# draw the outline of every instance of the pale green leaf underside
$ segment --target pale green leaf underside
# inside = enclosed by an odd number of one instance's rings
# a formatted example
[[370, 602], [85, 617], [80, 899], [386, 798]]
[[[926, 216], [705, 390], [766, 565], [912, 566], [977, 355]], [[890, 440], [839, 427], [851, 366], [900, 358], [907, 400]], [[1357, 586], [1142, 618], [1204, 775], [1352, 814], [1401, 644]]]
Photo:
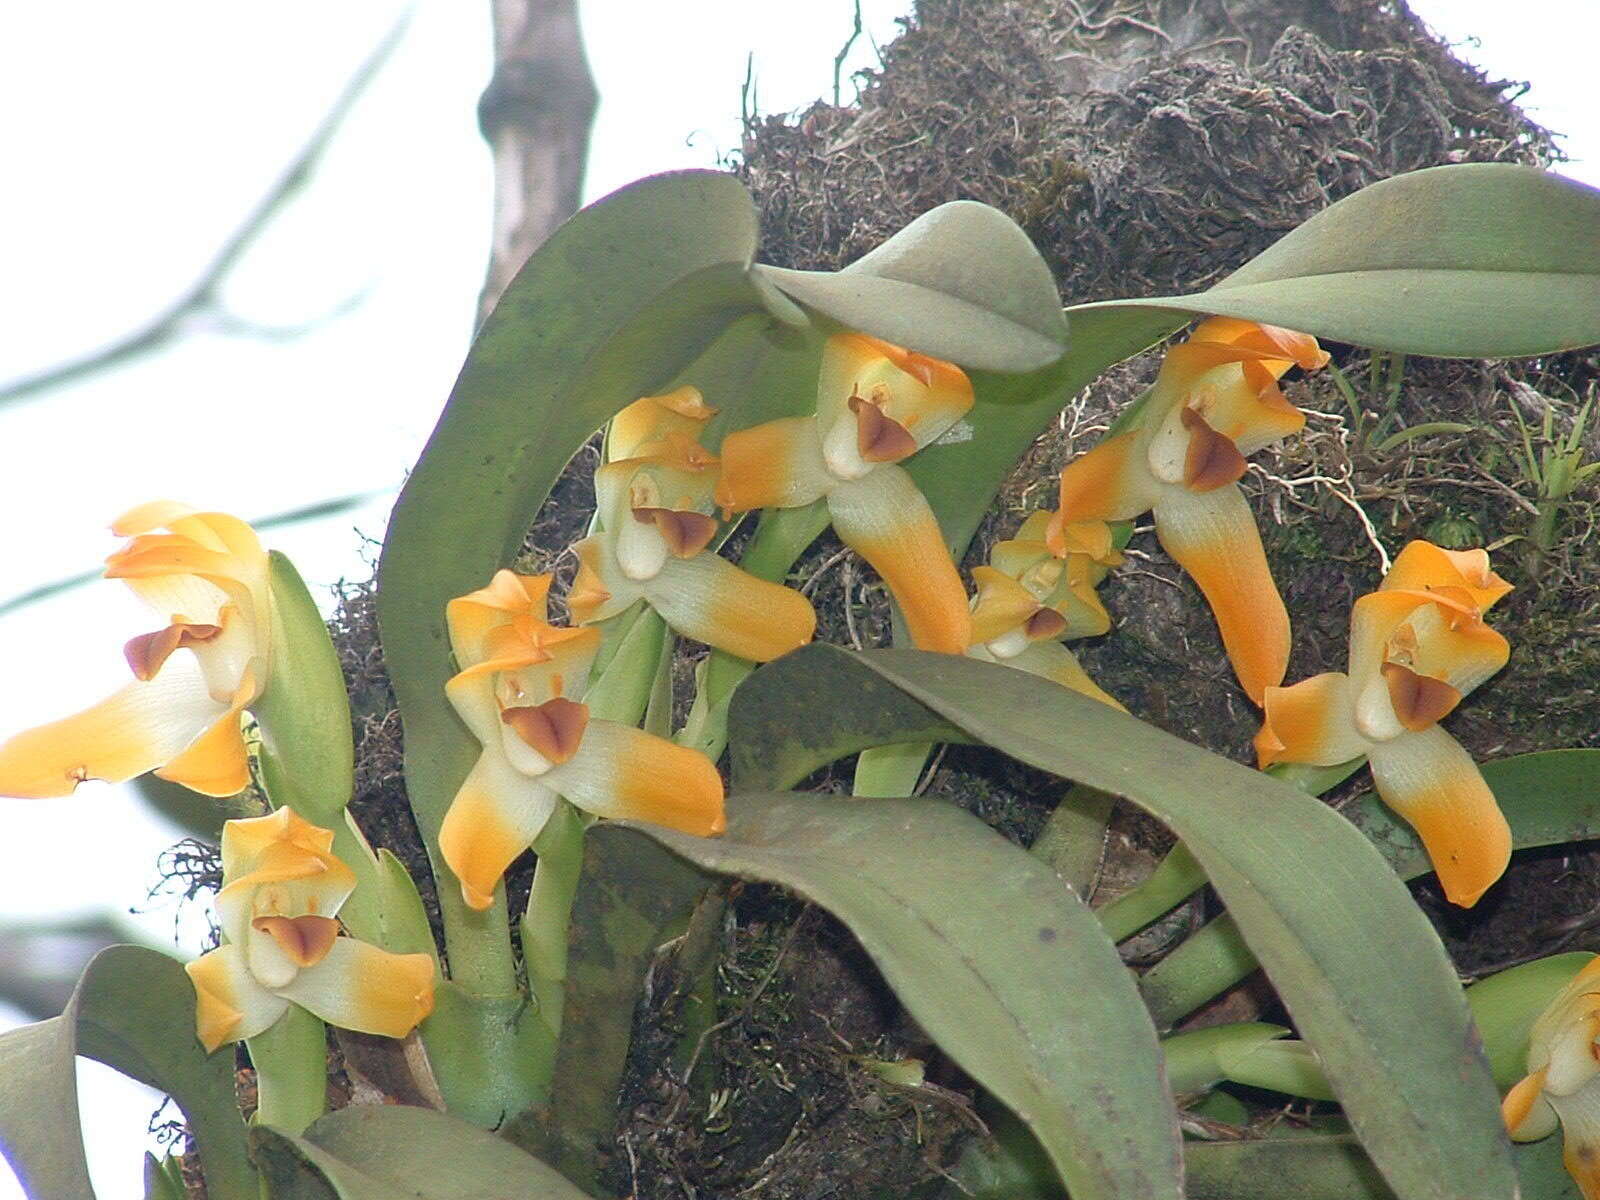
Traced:
[[1066, 333], [1059, 298], [1050, 270], [1022, 229], [997, 209], [972, 201], [954, 201], [930, 210], [872, 251], [839, 272], [801, 271], [757, 265], [756, 275], [794, 299], [840, 323], [973, 369], [1024, 372], [1040, 369], [1061, 357]]
[[234, 1098], [232, 1053], [205, 1054], [194, 1033], [194, 991], [179, 962], [143, 947], [115, 946], [100, 952], [85, 970], [65, 1013], [0, 1035], [0, 1144], [30, 1195], [51, 1200], [92, 1200], [94, 1195], [86, 1167], [75, 1084], [75, 1056], [82, 1053], [171, 1096], [184, 1111], [205, 1167], [208, 1194], [216, 1200], [257, 1200], [257, 1183], [247, 1157], [244, 1125]]
[[588, 1196], [548, 1166], [496, 1136], [443, 1113], [415, 1107], [366, 1105], [345, 1108], [321, 1118], [298, 1138], [267, 1128], [255, 1131], [275, 1200], [393, 1200], [401, 1196], [429, 1200], [587, 1200]]
[[1286, 326], [1335, 341], [1406, 353], [1444, 357], [1495, 358], [1548, 353], [1600, 343], [1600, 190], [1534, 168], [1507, 164], [1466, 164], [1422, 170], [1379, 182], [1340, 201], [1304, 223], [1208, 291], [1186, 296], [1107, 301], [1068, 309], [1075, 337], [1084, 317], [1117, 310], [1149, 312], [1153, 327], [1161, 316], [1225, 315]]

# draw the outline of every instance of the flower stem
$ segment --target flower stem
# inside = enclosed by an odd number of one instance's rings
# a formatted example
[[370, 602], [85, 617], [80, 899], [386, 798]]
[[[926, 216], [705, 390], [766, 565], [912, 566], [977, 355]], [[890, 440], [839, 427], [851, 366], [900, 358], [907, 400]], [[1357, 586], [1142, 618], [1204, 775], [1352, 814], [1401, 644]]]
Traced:
[[291, 1004], [281, 1017], [264, 1032], [246, 1041], [248, 1051], [256, 1072], [257, 1102], [255, 1121], [285, 1133], [299, 1135], [326, 1110], [327, 1055], [326, 1036], [323, 1022], [297, 1005]]
[[568, 928], [582, 867], [585, 823], [574, 806], [562, 799], [534, 844], [537, 860], [527, 908], [521, 922], [522, 947], [529, 985], [540, 1018], [549, 1030], [553, 1045], [560, 1035], [567, 973]]
[[[820, 500], [801, 508], [763, 510], [755, 533], [740, 559], [741, 568], [761, 579], [781, 584], [800, 555], [829, 525], [831, 518], [825, 501]], [[726, 747], [728, 706], [734, 689], [756, 668], [756, 664], [716, 649], [708, 657], [698, 678], [698, 690], [678, 742], [700, 750], [716, 761]]]
[[[1206, 874], [1182, 842], [1176, 844], [1151, 875], [1121, 897], [1096, 912], [1113, 941], [1123, 940], [1183, 902], [1206, 883]], [[1365, 756], [1329, 768], [1295, 764], [1277, 764], [1265, 772], [1311, 795], [1320, 795], [1336, 786], [1365, 765]]]
[[1087, 899], [1092, 892], [1104, 851], [1107, 827], [1114, 800], [1111, 795], [1082, 785], [1073, 785], [1061, 799], [1030, 848], [1031, 853], [1047, 862], [1081, 897]]
[[852, 788], [852, 795], [866, 797], [907, 797], [915, 795], [923, 770], [934, 747], [932, 743], [905, 743], [868, 748], [858, 755]]

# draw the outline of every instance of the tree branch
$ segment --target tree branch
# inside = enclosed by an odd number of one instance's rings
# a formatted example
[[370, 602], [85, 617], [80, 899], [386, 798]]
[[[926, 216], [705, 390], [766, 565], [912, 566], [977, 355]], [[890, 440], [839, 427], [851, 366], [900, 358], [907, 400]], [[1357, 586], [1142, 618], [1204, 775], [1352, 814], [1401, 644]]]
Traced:
[[575, 0], [492, 0], [496, 66], [479, 104], [479, 124], [494, 156], [495, 206], [491, 258], [478, 309], [479, 321], [487, 316], [518, 269], [552, 231], [578, 208], [598, 94], [584, 53]]
[[[249, 327], [225, 314], [219, 299], [220, 289], [237, 264], [277, 215], [306, 185], [331, 141], [363, 93], [390, 58], [409, 24], [409, 14], [403, 16], [362, 64], [296, 157], [214, 256], [195, 283], [171, 305], [125, 337], [98, 350], [0, 386], [0, 406], [69, 383], [144, 356], [181, 337], [208, 318], [236, 333]], [[282, 337], [289, 331], [268, 329], [267, 336]]]

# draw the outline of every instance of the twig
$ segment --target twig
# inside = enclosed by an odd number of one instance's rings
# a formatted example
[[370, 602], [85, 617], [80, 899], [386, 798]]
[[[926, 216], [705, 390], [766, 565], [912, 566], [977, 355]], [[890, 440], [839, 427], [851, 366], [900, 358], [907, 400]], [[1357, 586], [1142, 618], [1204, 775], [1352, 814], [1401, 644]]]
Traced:
[[861, 0], [855, 0], [853, 31], [834, 59], [833, 82], [833, 105], [836, 109], [841, 103], [841, 73], [844, 62], [854, 44], [863, 32]]
[[492, 0], [496, 66], [478, 109], [480, 128], [494, 155], [495, 203], [491, 258], [478, 309], [479, 322], [486, 317], [523, 263], [578, 206], [598, 94], [584, 53], [575, 0]]
[[330, 143], [358, 101], [392, 55], [409, 25], [410, 13], [404, 14], [357, 70], [297, 156], [226, 241], [196, 281], [180, 298], [130, 335], [101, 349], [0, 386], [0, 406], [69, 383], [149, 354], [192, 331], [202, 318], [211, 317], [225, 332], [261, 332], [264, 336], [280, 338], [301, 333], [305, 327], [262, 331], [225, 313], [218, 294], [233, 269], [284, 207], [309, 181]]

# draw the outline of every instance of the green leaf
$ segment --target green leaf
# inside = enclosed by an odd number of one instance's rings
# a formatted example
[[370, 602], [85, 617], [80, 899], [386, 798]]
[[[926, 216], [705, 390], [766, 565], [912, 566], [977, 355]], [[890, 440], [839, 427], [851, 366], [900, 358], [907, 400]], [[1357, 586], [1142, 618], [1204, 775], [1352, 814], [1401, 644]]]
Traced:
[[321, 1118], [299, 1138], [263, 1126], [252, 1131], [275, 1200], [392, 1200], [400, 1196], [426, 1200], [588, 1200], [587, 1196], [554, 1170], [504, 1140], [446, 1114], [416, 1107], [365, 1105], [345, 1108]]
[[325, 622], [301, 577], [287, 557], [275, 551], [269, 555], [273, 619], [271, 633], [273, 673], [260, 699], [252, 707], [262, 738], [262, 768], [267, 791], [275, 806], [290, 806], [306, 820], [336, 831], [343, 825], [343, 812], [353, 790], [354, 751], [350, 712], [340, 665]]
[[[585, 209], [555, 232], [521, 270], [481, 329], [430, 440], [395, 507], [380, 565], [379, 613], [386, 657], [405, 727], [408, 791], [421, 830], [438, 867], [437, 834], [447, 808], [477, 753], [477, 746], [446, 701], [443, 685], [452, 671], [443, 615], [448, 600], [485, 585], [495, 570], [513, 560], [533, 516], [572, 455], [615, 412], [638, 397], [663, 389], [740, 315], [761, 311], [761, 298], [745, 274], [756, 244], [755, 212], [745, 189], [728, 174], [696, 171], [657, 176], [632, 185]], [[449, 899], [448, 922], [460, 906]]]
[[996, 665], [913, 651], [880, 651], [857, 655], [813, 645], [759, 670], [734, 698], [736, 736], [761, 740], [739, 748], [734, 767], [768, 786], [788, 786], [817, 766], [867, 745], [936, 740], [981, 742], [1036, 767], [1131, 800], [1174, 829], [1190, 847], [1267, 969], [1302, 1034], [1315, 1046], [1357, 1131], [1401, 1196], [1481, 1200], [1514, 1195], [1494, 1089], [1451, 966], [1430, 926], [1379, 855], [1338, 814], [1307, 795], [1036, 677]]
[[147, 1152], [145, 1156], [144, 1177], [145, 1195], [143, 1200], [186, 1200], [186, 1189], [182, 1178], [180, 1162], [176, 1157], [169, 1155], [158, 1161], [153, 1155]]
[[1508, 357], [1548, 353], [1600, 343], [1600, 191], [1553, 173], [1511, 164], [1461, 164], [1427, 169], [1380, 181], [1328, 207], [1206, 292], [1191, 295], [1101, 302], [1067, 309], [1076, 340], [1083, 320], [1112, 311], [1147, 313], [1152, 331], [1162, 319], [1197, 314], [1225, 315], [1281, 325], [1335, 341], [1411, 354], [1469, 358]]
[[[1044, 864], [952, 805], [920, 800], [856, 800], [805, 794], [741, 795], [729, 799], [729, 833], [720, 839], [701, 839], [647, 825], [638, 829], [706, 870], [785, 885], [828, 910], [849, 926], [912, 1016], [959, 1065], [1030, 1124], [1075, 1197], [1140, 1199], [1181, 1196], [1176, 1117], [1163, 1079], [1154, 1034], [1115, 950], [1087, 909]], [[783, 736], [775, 729], [765, 732], [775, 745]]]
[[[1600, 838], [1600, 749], [1570, 749], [1538, 752], [1482, 764], [1481, 769], [1511, 827], [1513, 848], [1522, 849]], [[1229, 914], [1211, 920], [1141, 978], [1140, 987], [1159, 1027], [1165, 1028], [1248, 975], [1259, 966]], [[1367, 794], [1342, 811], [1368, 837], [1402, 879], [1415, 879], [1433, 870], [1418, 837], [1375, 795]]]
[[1532, 1025], [1579, 970], [1595, 959], [1592, 953], [1574, 952], [1551, 956], [1512, 967], [1479, 980], [1466, 988], [1467, 999], [1482, 1037], [1496, 1083], [1502, 1088], [1510, 1088], [1527, 1073], [1527, 1054]]
[[1061, 356], [1067, 332], [1051, 272], [1021, 227], [995, 208], [973, 201], [952, 201], [925, 213], [874, 250], [838, 272], [802, 271], [759, 265], [755, 274], [791, 297], [842, 324], [962, 365], [986, 370], [1028, 372], [1046, 366]]
[[171, 1096], [184, 1113], [199, 1150], [209, 1195], [216, 1200], [258, 1200], [257, 1182], [247, 1155], [244, 1125], [234, 1098], [232, 1053], [205, 1054], [194, 1032], [195, 993], [180, 963], [165, 955], [142, 947], [118, 946], [104, 950], [88, 965], [66, 1010], [60, 1016], [0, 1034], [0, 1143], [30, 1196], [63, 1200], [94, 1197], [85, 1161], [75, 1082], [75, 1058], [80, 1052]]
[[[1309, 1135], [1255, 1140], [1188, 1143], [1185, 1148], [1189, 1200], [1380, 1200], [1395, 1200], [1396, 1193], [1388, 1187], [1355, 1138], [1341, 1135]], [[1513, 1148], [1513, 1157], [1523, 1196], [1530, 1200], [1581, 1200], [1578, 1188], [1562, 1165], [1560, 1136]]]

